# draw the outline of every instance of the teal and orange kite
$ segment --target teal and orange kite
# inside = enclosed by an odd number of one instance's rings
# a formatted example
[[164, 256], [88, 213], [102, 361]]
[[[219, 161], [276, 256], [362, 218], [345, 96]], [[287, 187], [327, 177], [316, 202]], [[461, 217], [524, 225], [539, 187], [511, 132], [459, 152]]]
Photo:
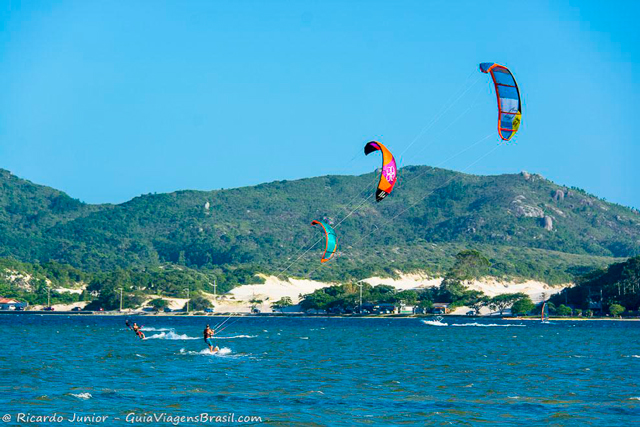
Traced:
[[314, 220], [310, 225], [320, 225], [323, 229], [325, 233], [326, 238], [326, 242], [325, 251], [321, 260], [322, 263], [328, 262], [335, 253], [337, 249], [337, 239], [335, 231], [330, 225], [323, 221]]

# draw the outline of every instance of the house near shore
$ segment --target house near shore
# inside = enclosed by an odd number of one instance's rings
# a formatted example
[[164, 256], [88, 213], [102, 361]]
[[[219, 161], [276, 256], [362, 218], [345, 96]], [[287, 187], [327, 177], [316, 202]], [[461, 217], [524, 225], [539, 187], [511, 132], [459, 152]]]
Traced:
[[29, 305], [25, 302], [21, 302], [14, 299], [0, 297], [0, 310], [19, 310], [24, 309]]
[[417, 306], [404, 304], [400, 304], [397, 308], [397, 313], [400, 314], [416, 314], [417, 310]]
[[431, 310], [433, 314], [449, 314], [451, 310], [450, 309], [450, 304], [448, 303], [433, 303], [432, 308], [432, 310]]
[[395, 304], [389, 303], [381, 303], [377, 304], [369, 303], [363, 303], [361, 309], [362, 307], [362, 314], [392, 314], [396, 313], [396, 308]]
[[363, 303], [360, 308], [361, 308], [361, 314], [369, 314], [373, 313], [374, 305], [375, 304], [369, 303]]
[[395, 304], [389, 303], [382, 303], [375, 305], [373, 308], [373, 313], [376, 314], [392, 314], [396, 313], [396, 308]]

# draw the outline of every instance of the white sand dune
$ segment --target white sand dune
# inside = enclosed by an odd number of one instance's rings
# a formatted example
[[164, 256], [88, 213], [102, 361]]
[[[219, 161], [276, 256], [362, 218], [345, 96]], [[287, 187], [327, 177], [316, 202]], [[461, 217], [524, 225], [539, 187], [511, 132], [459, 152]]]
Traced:
[[[228, 294], [219, 297], [216, 307], [216, 312], [249, 312], [251, 307], [250, 301], [255, 299], [264, 301], [256, 307], [263, 312], [271, 312], [271, 304], [283, 297], [288, 296], [295, 305], [300, 301], [300, 295], [309, 294], [316, 290], [337, 284], [309, 280], [293, 279], [283, 280], [273, 276], [261, 276], [265, 278], [265, 284], [248, 285], [240, 286], [231, 290]], [[490, 297], [501, 294], [522, 292], [530, 296], [534, 303], [541, 301], [558, 292], [570, 284], [551, 286], [545, 283], [531, 280], [519, 283], [515, 282], [502, 282], [489, 278], [485, 280], [467, 282], [468, 289], [480, 290]], [[424, 289], [439, 286], [442, 281], [442, 277], [431, 277], [425, 274], [413, 273], [409, 274], [402, 274], [396, 278], [386, 278], [374, 277], [363, 280], [373, 286], [383, 284], [393, 286], [400, 290]], [[455, 312], [465, 313], [470, 309], [462, 307]]]
[[265, 284], [245, 285], [234, 288], [228, 293], [223, 296], [220, 296], [216, 304], [216, 312], [251, 312], [251, 300], [259, 300], [263, 301], [255, 306], [262, 312], [272, 312], [270, 305], [284, 297], [290, 297], [294, 305], [299, 303], [301, 295], [309, 294], [319, 289], [337, 284], [335, 283], [327, 283], [310, 280], [294, 279], [283, 280], [273, 276], [262, 276], [265, 280]]
[[[218, 295], [215, 299], [213, 294], [203, 294], [215, 304], [215, 313], [249, 313], [254, 304], [262, 313], [272, 312], [271, 304], [284, 297], [289, 297], [294, 305], [298, 304], [302, 295], [309, 294], [319, 289], [338, 284], [302, 279], [291, 279], [283, 280], [275, 276], [262, 275], [266, 283], [239, 286], [224, 295]], [[523, 282], [506, 282], [489, 278], [482, 280], [471, 281], [467, 283], [468, 288], [481, 291], [490, 297], [501, 294], [522, 292], [530, 296], [534, 303], [539, 302], [562, 290], [571, 284], [552, 286], [545, 283], [531, 280]], [[374, 286], [383, 284], [393, 286], [400, 290], [419, 290], [439, 286], [443, 277], [432, 277], [422, 273], [401, 274], [395, 278], [372, 277], [362, 281]], [[174, 310], [183, 308], [187, 300], [183, 298], [177, 298], [161, 297], [169, 302], [169, 307]], [[68, 310], [76, 306], [84, 306], [85, 302], [66, 305], [55, 305], [56, 310]], [[464, 314], [470, 309], [466, 307], [460, 307], [453, 313], [458, 314]], [[161, 296], [148, 296], [146, 303], [152, 300]], [[487, 314], [489, 309], [483, 309], [482, 314]], [[255, 305], [255, 300], [261, 301]]]
[[[490, 278], [468, 282], [466, 284], [469, 289], [478, 290], [484, 292], [487, 296], [492, 297], [500, 294], [521, 292], [529, 295], [534, 303], [539, 302], [560, 291], [571, 284], [567, 284], [552, 286], [542, 282], [531, 280], [523, 282], [504, 281], [500, 281]], [[398, 279], [373, 277], [363, 281], [375, 286], [381, 284], [390, 285], [395, 287], [400, 290], [421, 289], [429, 288], [439, 286], [443, 278], [439, 277], [434, 278], [423, 274], [415, 273], [409, 274], [402, 274]]]

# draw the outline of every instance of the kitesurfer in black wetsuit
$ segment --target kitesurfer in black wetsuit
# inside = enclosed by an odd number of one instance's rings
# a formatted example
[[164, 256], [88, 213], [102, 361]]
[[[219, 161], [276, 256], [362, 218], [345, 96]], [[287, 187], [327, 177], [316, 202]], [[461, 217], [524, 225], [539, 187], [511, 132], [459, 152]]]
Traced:
[[138, 326], [137, 323], [134, 322], [132, 329], [137, 335], [140, 339], [144, 339], [145, 337], [145, 336], [141, 330], [141, 326]]

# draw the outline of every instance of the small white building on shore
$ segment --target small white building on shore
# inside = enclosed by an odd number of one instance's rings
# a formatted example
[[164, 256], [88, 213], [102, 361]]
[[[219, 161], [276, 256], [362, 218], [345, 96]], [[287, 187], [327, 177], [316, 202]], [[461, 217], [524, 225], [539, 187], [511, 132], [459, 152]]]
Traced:
[[24, 309], [29, 305], [25, 302], [21, 302], [14, 299], [0, 297], [0, 310], [9, 310]]

